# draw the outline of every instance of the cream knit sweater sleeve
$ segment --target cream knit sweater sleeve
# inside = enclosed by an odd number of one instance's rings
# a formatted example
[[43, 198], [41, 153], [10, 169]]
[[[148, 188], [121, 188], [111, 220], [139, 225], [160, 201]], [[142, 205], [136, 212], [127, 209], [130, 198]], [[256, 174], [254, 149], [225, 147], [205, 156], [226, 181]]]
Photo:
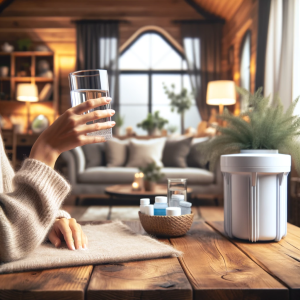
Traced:
[[69, 184], [55, 171], [43, 163], [39, 161], [31, 159], [27, 159], [20, 170], [15, 175], [12, 169], [5, 153], [1, 136], [0, 137], [0, 244], [0, 262], [5, 262], [19, 259], [25, 256], [43, 242], [53, 223], [56, 218], [65, 217], [69, 218], [68, 213], [58, 210], [62, 202], [69, 192], [70, 188]]

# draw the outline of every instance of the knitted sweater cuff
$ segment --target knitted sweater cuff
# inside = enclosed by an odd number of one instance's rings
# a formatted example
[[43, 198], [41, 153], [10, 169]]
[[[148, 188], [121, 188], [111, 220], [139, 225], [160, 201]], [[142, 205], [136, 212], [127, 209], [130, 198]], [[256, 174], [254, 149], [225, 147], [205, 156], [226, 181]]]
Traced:
[[69, 213], [63, 210], [59, 210], [57, 214], [56, 213], [56, 218], [59, 219], [63, 218], [70, 219], [71, 219], [71, 217]]
[[51, 168], [45, 164], [37, 160], [33, 159], [26, 159], [22, 167], [17, 174], [15, 178], [16, 181], [21, 181], [25, 182], [33, 187], [36, 187], [42, 194], [47, 195], [47, 198], [49, 198], [59, 207], [64, 199], [68, 194], [70, 190], [70, 186], [64, 178]]

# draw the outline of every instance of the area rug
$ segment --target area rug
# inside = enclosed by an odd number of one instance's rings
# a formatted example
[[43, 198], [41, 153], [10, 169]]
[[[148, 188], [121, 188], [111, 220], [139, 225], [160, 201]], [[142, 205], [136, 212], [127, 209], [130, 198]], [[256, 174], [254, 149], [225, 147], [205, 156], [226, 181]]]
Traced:
[[55, 248], [52, 244], [48, 243], [43, 244], [33, 251], [30, 255], [23, 259], [12, 262], [0, 264], [0, 273], [8, 273], [64, 267], [68, 267], [93, 264], [116, 263], [138, 260], [143, 260], [167, 257], [177, 257], [181, 255], [181, 252], [168, 245], [160, 242], [150, 237], [135, 233], [127, 226], [119, 221], [102, 225], [84, 225], [82, 228], [88, 238], [88, 250], [76, 250], [74, 251], [68, 250], [65, 244], [59, 249]]

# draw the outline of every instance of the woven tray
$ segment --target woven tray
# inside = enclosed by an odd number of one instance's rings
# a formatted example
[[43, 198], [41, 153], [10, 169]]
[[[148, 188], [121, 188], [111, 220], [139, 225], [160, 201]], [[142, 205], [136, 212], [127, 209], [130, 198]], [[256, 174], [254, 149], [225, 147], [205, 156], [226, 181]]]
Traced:
[[150, 216], [143, 213], [139, 212], [139, 217], [142, 225], [144, 229], [148, 234], [156, 236], [165, 237], [174, 237], [183, 236], [190, 228], [193, 222], [194, 214], [190, 214], [178, 216]]

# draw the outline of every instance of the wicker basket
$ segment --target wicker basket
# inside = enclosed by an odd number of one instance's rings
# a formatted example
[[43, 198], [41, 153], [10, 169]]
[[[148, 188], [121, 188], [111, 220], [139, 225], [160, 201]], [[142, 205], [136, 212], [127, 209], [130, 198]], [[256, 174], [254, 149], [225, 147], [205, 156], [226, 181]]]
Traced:
[[190, 228], [193, 222], [194, 214], [190, 214], [178, 216], [150, 216], [143, 213], [139, 212], [139, 217], [142, 225], [144, 229], [148, 234], [161, 237], [174, 237], [183, 236]]

